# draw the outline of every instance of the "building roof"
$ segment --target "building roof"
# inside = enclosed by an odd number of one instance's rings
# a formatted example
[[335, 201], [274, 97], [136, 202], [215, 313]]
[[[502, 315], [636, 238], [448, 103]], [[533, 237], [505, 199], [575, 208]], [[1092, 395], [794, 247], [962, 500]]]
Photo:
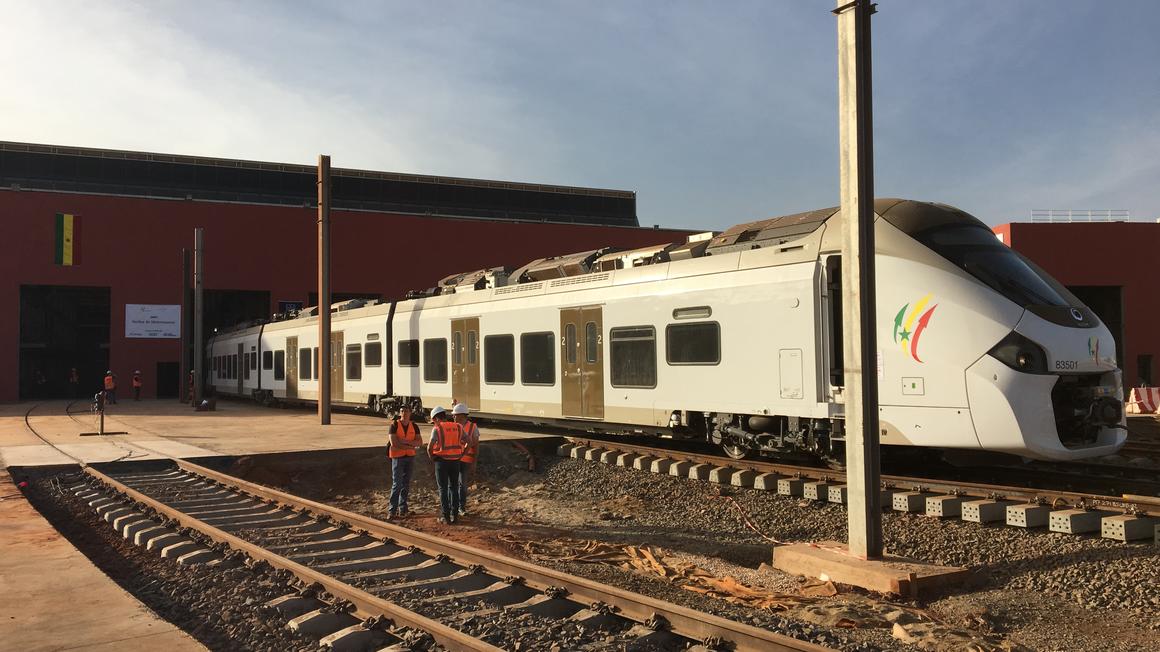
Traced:
[[[0, 141], [0, 188], [282, 205], [311, 206], [317, 202], [316, 167], [303, 165]], [[635, 192], [629, 191], [548, 185], [338, 168], [332, 168], [332, 206], [337, 209], [378, 211], [441, 216], [638, 227]]]

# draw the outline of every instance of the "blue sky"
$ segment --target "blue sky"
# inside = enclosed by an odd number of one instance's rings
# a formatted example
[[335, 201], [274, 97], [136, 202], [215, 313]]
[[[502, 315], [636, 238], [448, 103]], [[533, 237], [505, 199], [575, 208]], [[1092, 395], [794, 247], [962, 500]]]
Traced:
[[[313, 164], [319, 152], [331, 154], [334, 166], [636, 190], [640, 223], [705, 229], [837, 204], [836, 29], [831, 2], [799, 0], [755, 2], [215, 2], [44, 2], [1, 0], [5, 91], [0, 96], [0, 139]], [[881, 0], [874, 21], [876, 193], [953, 203], [992, 224], [1025, 219], [1036, 208], [1131, 209], [1134, 220], [1160, 218], [1160, 4], [1152, 1]]]

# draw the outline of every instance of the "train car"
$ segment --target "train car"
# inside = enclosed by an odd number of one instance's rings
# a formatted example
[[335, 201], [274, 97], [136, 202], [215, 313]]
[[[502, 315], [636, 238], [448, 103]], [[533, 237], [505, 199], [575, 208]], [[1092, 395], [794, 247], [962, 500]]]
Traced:
[[[802, 450], [842, 460], [844, 399], [841, 302], [840, 211], [831, 208], [739, 225], [725, 231], [633, 251], [600, 250], [539, 259], [515, 270], [497, 268], [454, 275], [401, 301], [332, 305], [332, 401], [390, 414], [405, 402], [420, 410], [461, 400], [482, 418], [552, 424], [581, 430], [709, 439], [734, 457]], [[876, 200], [877, 364], [882, 445], [1001, 452], [1035, 459], [1072, 460], [1115, 453], [1125, 440], [1122, 387], [1111, 334], [1090, 309], [1031, 262], [998, 241], [985, 223], [951, 206], [909, 200]], [[318, 399], [317, 320], [314, 308], [295, 318], [218, 333], [209, 344], [210, 381], [218, 392], [267, 400], [310, 401]]]

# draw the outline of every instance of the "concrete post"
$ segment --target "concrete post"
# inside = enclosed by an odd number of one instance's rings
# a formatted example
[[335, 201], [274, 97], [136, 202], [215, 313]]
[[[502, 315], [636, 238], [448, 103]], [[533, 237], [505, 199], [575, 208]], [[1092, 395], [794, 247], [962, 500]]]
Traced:
[[844, 350], [846, 364], [844, 389], [848, 502], [849, 552], [858, 558], [876, 558], [882, 556], [880, 477], [875, 294], [871, 61], [870, 20], [876, 6], [867, 0], [837, 0], [838, 40], [841, 205], [843, 232], [842, 265], [842, 304], [846, 327]]
[[206, 371], [203, 367], [206, 356], [204, 350], [204, 304], [203, 299], [204, 269], [204, 229], [199, 227], [194, 229], [194, 315], [193, 338], [194, 352], [191, 368], [194, 372], [194, 378], [193, 401], [195, 406], [200, 405], [204, 395], [204, 380], [206, 376]]
[[318, 414], [321, 425], [329, 425], [331, 421], [331, 372], [332, 366], [331, 329], [330, 244], [330, 156], [320, 154], [318, 162], [318, 266], [318, 296], [319, 380]]

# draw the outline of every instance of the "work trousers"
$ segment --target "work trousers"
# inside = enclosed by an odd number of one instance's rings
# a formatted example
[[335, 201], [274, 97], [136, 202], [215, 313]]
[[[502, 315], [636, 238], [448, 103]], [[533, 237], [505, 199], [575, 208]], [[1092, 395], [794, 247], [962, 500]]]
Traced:
[[391, 458], [392, 484], [390, 499], [390, 510], [391, 514], [400, 513], [406, 513], [408, 509], [409, 488], [415, 456], [405, 456], [403, 457]]
[[140, 399], [141, 387], [137, 386], [133, 386], [134, 401], [139, 401]]
[[466, 510], [467, 506], [468, 486], [474, 473], [475, 462], [464, 462], [460, 461], [459, 488], [459, 497], [458, 506], [459, 510]]
[[439, 458], [435, 458], [436, 481], [438, 486], [443, 516], [450, 521], [452, 517], [458, 513], [459, 507], [459, 486], [461, 462], [457, 460], [447, 460]]
[[116, 388], [113, 389], [105, 390], [106, 396], [106, 404], [116, 404]]

